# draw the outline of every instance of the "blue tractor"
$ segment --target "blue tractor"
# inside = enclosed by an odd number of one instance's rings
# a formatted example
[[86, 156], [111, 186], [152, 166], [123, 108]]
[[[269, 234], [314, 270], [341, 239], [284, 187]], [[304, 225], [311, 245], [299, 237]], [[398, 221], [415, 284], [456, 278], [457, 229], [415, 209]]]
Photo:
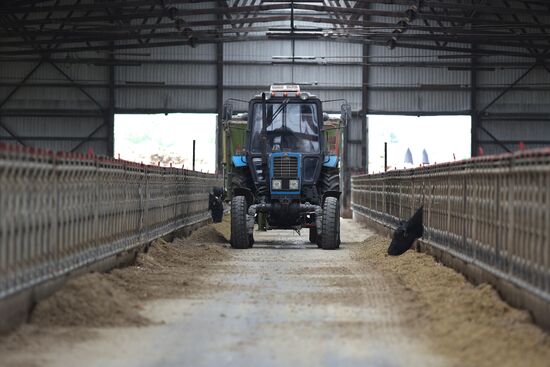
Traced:
[[[350, 109], [348, 104], [342, 105], [342, 117], [337, 125], [328, 123], [328, 115], [323, 113], [322, 103], [317, 97], [301, 91], [299, 85], [274, 85], [271, 90], [255, 97], [249, 102], [248, 111], [235, 119], [232, 112], [232, 106], [229, 102], [224, 105], [224, 143], [226, 154], [226, 197], [231, 201], [231, 247], [238, 249], [251, 248], [254, 242], [254, 227], [257, 223], [260, 230], [287, 229], [299, 232], [303, 228], [309, 228], [309, 240], [325, 250], [337, 249], [340, 244], [340, 184], [338, 147], [335, 152], [328, 152], [329, 140], [339, 142], [341, 122], [349, 119]], [[242, 146], [230, 140], [237, 140], [239, 125], [240, 120]]]

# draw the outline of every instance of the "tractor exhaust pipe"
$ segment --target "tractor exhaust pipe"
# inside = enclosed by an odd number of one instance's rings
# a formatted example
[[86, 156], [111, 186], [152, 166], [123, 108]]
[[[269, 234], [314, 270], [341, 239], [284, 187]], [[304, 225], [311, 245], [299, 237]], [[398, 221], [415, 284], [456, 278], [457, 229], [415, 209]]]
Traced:
[[267, 127], [267, 99], [265, 91], [262, 95], [262, 124], [261, 135], [260, 137], [262, 142], [261, 159], [261, 163], [263, 172], [268, 172], [267, 167], [267, 131], [266, 133]]

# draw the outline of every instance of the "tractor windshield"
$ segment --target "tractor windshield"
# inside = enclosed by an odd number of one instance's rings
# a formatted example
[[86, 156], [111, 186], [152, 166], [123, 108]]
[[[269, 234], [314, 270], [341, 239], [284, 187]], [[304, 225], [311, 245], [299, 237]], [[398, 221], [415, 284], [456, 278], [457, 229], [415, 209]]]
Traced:
[[[319, 129], [317, 107], [314, 103], [294, 103], [285, 101], [281, 103], [267, 103], [267, 118], [268, 124], [266, 129], [267, 137], [267, 152], [290, 151], [308, 153], [312, 153], [319, 152], [320, 148], [319, 137]], [[261, 128], [262, 130], [262, 104], [257, 102], [254, 106], [252, 120], [252, 128], [251, 151], [259, 154], [262, 150]]]

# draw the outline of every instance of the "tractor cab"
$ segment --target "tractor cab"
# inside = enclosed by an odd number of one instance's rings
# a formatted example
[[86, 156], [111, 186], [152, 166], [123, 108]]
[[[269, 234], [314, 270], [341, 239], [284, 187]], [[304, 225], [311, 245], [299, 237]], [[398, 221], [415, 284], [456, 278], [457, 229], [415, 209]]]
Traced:
[[262, 130], [264, 126], [264, 107], [265, 109], [265, 129], [267, 148], [268, 152], [275, 152], [292, 151], [308, 153], [319, 153], [321, 145], [321, 130], [322, 114], [320, 102], [316, 97], [311, 97], [307, 94], [301, 95], [298, 85], [291, 96], [287, 91], [278, 94], [272, 86], [270, 96], [264, 103], [261, 98], [253, 99], [250, 105], [249, 117], [250, 125], [250, 151], [260, 153], [263, 148]]

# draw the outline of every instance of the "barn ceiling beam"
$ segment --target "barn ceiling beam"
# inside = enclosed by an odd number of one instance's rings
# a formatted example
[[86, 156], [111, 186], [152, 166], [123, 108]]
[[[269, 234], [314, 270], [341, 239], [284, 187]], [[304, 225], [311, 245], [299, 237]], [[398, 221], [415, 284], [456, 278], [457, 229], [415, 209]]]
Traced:
[[516, 5], [515, 7], [507, 6], [499, 6], [476, 3], [467, 3], [463, 2], [446, 0], [442, 1], [424, 0], [420, 1], [416, 0], [390, 0], [386, 1], [380, 0], [356, 0], [357, 7], [360, 7], [364, 4], [397, 5], [408, 6], [423, 7], [447, 10], [464, 11], [474, 11], [478, 14], [484, 14], [491, 15], [497, 13], [505, 15], [511, 15], [515, 14], [520, 15], [544, 15], [545, 13], [550, 14], [549, 10], [548, 3], [533, 4], [540, 8], [525, 8], [525, 2], [513, 0], [509, 3]]
[[[541, 51], [550, 51], [550, 46], [547, 42], [547, 37], [539, 34], [525, 34], [512, 37], [505, 37], [504, 35], [488, 33], [484, 34], [459, 34], [449, 29], [449, 34], [424, 34], [400, 33], [398, 37], [394, 34], [383, 32], [375, 32], [359, 29], [350, 30], [343, 33], [329, 29], [322, 29], [323, 35], [317, 35], [306, 32], [302, 34], [305, 38], [326, 38], [331, 39], [346, 38], [352, 41], [360, 42], [364, 40], [373, 42], [380, 41], [391, 47], [397, 47], [397, 42], [414, 41], [429, 41], [468, 45], [475, 42], [480, 45], [535, 49]], [[110, 33], [101, 35], [73, 36], [60, 39], [56, 38], [50, 39], [39, 39], [35, 38], [31, 41], [20, 41], [16, 40], [0, 42], [0, 47], [6, 48], [5, 54], [10, 54], [8, 48], [19, 50], [25, 47], [31, 48], [35, 53], [50, 54], [57, 52], [65, 52], [67, 48], [60, 48], [52, 49], [51, 45], [66, 45], [95, 42], [108, 42], [134, 40], [139, 41], [144, 36], [136, 33]], [[221, 31], [215, 30], [204, 32], [199, 31], [193, 32], [199, 43], [216, 42], [223, 37], [230, 38], [231, 33], [240, 33], [233, 30], [226, 29]], [[155, 47], [151, 40], [162, 40], [187, 41], [189, 37], [179, 32], [159, 32], [147, 35], [147, 45], [141, 43], [142, 48]], [[294, 35], [289, 32], [278, 32], [277, 37], [286, 36], [300, 38], [301, 34], [295, 30]], [[249, 30], [256, 32], [268, 32], [270, 27], [253, 27]], [[536, 57], [540, 56], [530, 51], [529, 55]], [[107, 46], [99, 46], [99, 49], [107, 49]], [[236, 37], [244, 40], [247, 38], [238, 36]], [[529, 47], [524, 43], [529, 41]], [[76, 50], [69, 48], [72, 52]], [[124, 47], [129, 45], [119, 45]], [[98, 49], [94, 47], [90, 49]]]
[[[73, 30], [55, 29], [46, 29], [42, 31], [32, 29], [28, 29], [26, 33], [34, 37], [42, 36], [46, 37], [54, 35], [69, 37], [72, 35], [97, 35], [103, 32], [115, 32], [117, 33], [140, 29], [172, 29], [176, 28], [174, 23], [127, 25], [117, 26], [109, 24], [92, 26]], [[439, 26], [430, 26], [411, 24], [406, 25], [409, 29], [420, 31], [448, 32], [468, 34], [475, 34], [486, 35], [484, 34], [501, 35], [502, 37], [521, 36], [521, 34], [508, 31], [504, 32], [500, 32], [494, 31], [502, 28], [505, 23], [501, 23], [498, 27], [464, 27], [459, 25]], [[365, 22], [356, 20], [332, 19], [308, 13], [303, 13], [299, 14], [295, 14], [295, 19], [310, 22], [359, 26], [359, 28], [374, 30], [392, 30], [396, 28], [395, 23], [376, 21], [369, 21]], [[201, 20], [195, 21], [189, 21], [185, 24], [195, 27], [215, 26], [247, 23], [251, 21], [255, 23], [275, 22], [286, 20], [290, 20], [290, 15], [285, 14], [281, 15], [264, 15], [248, 19]], [[19, 31], [13, 30], [0, 31], [0, 37], [15, 37], [21, 34]], [[550, 24], [539, 24], [538, 29], [550, 30]], [[543, 33], [530, 32], [528, 35], [535, 35], [542, 38], [547, 35]]]
[[[470, 43], [479, 44], [479, 53], [516, 56], [546, 59], [550, 51], [549, 30], [550, 5], [544, 1], [496, 0], [487, 5], [487, 1], [413, 0], [334, 0], [306, 1], [244, 0], [224, 1], [179, 0], [161, 1], [156, 0], [100, 1], [85, 3], [77, 0], [71, 5], [59, 0], [41, 1], [5, 1], [0, 11], [0, 26], [6, 29], [0, 35], [4, 40], [0, 45], [4, 55], [49, 55], [54, 53], [107, 50], [109, 42], [123, 42], [128, 44], [116, 45], [116, 49], [133, 49], [205, 43], [229, 42], [271, 38], [284, 39], [322, 39], [384, 46], [452, 51], [458, 48], [450, 45], [464, 45], [465, 50]], [[306, 23], [306, 26], [286, 28], [268, 24], [285, 21]], [[204, 15], [215, 15], [215, 19], [200, 19]], [[506, 50], [515, 47], [519, 52]], [[210, 4], [198, 7], [193, 4]], [[389, 17], [389, 22], [379, 21]]]
[[[183, 9], [173, 8], [158, 9], [150, 12], [145, 9], [134, 10], [125, 12], [119, 11], [115, 12], [111, 15], [98, 15], [86, 17], [85, 16], [73, 17], [70, 23], [79, 23], [84, 24], [98, 22], [112, 22], [118, 20], [126, 20], [141, 19], [160, 16], [170, 18], [189, 16], [225, 14], [244, 14], [257, 11], [284, 10], [290, 10], [290, 5], [286, 4], [269, 4], [267, 5], [239, 6], [237, 7], [216, 7], [201, 9]], [[45, 19], [28, 19], [18, 22], [27, 26], [31, 25], [50, 24], [57, 24], [65, 19], [62, 17]], [[6, 14], [12, 14], [9, 10]]]
[[[446, 22], [455, 22], [461, 24], [467, 24], [490, 25], [502, 26], [502, 22], [496, 19], [479, 17], [473, 18], [465, 16], [461, 13], [457, 12], [445, 14], [441, 13], [424, 12], [419, 9], [414, 10], [408, 9], [401, 11], [358, 8], [343, 8], [309, 4], [295, 4], [296, 9], [309, 10], [319, 12], [331, 12], [343, 14], [355, 14], [363, 16], [373, 16], [397, 18], [401, 17], [411, 19], [423, 19]], [[506, 24], [514, 26], [523, 26], [527, 25], [533, 27], [532, 23], [510, 21]]]
[[[292, 37], [288, 35], [280, 35], [276, 37], [258, 36], [236, 37], [215, 37], [210, 40], [199, 40], [194, 44], [205, 44], [223, 42], [259, 41], [272, 38], [281, 39], [303, 38], [304, 39], [321, 39], [347, 43], [365, 43], [378, 46], [388, 46], [386, 41], [369, 40], [359, 37], [354, 38], [336, 37], [326, 37], [319, 35], [305, 35], [301, 37], [297, 34]], [[392, 44], [392, 48], [399, 48], [418, 49], [456, 53], [463, 53], [465, 58], [470, 53], [469, 49], [464, 47], [438, 46], [419, 43], [398, 41]], [[152, 42], [146, 45], [136, 44], [120, 44], [116, 46], [117, 50], [125, 50], [151, 48], [160, 47], [189, 46], [193, 45], [187, 40], [179, 41], [166, 41]], [[62, 47], [52, 50], [47, 50], [48, 55], [59, 53], [72, 53], [81, 52], [104, 51], [108, 50], [108, 47], [100, 45], [96, 46], [79, 46]], [[479, 51], [479, 56], [503, 55], [530, 58], [534, 57], [532, 53], [517, 51], [513, 51], [485, 48]], [[29, 49], [19, 49], [15, 50], [8, 50], [1, 52], [5, 56], [15, 56], [34, 55], [38, 51]], [[550, 55], [537, 55], [537, 59], [549, 59]]]
[[[106, 33], [126, 33], [135, 30], [162, 30], [166, 29], [171, 30], [177, 28], [174, 23], [162, 23], [160, 24], [122, 25], [118, 26], [107, 24], [100, 27], [82, 29], [68, 30], [60, 30], [54, 29], [41, 31], [31, 30], [27, 32], [30, 35], [46, 37], [54, 36], [62, 36], [67, 38], [80, 36], [99, 35]], [[252, 20], [243, 18], [231, 18], [222, 20], [211, 20], [189, 21], [184, 24], [193, 27], [202, 27], [211, 26], [216, 27], [226, 25], [233, 25], [249, 23]], [[266, 23], [290, 20], [290, 15], [277, 15], [275, 16], [262, 16], [253, 18], [254, 23]], [[16, 31], [0, 31], [0, 37], [16, 37], [21, 34]], [[224, 32], [229, 32], [236, 29], [235, 28], [222, 28]], [[216, 30], [213, 27], [211, 31]], [[204, 32], [208, 30], [201, 30]]]
[[[95, 22], [108, 22], [150, 18], [151, 17], [165, 17], [169, 18], [190, 16], [224, 14], [245, 14], [265, 12], [276, 10], [291, 10], [291, 5], [287, 3], [276, 3], [272, 4], [266, 4], [230, 7], [216, 7], [201, 9], [176, 8], [172, 7], [151, 11], [139, 8], [123, 11], [119, 9], [109, 15], [79, 16], [71, 18], [71, 23], [89, 24]], [[425, 12], [420, 9], [405, 8], [401, 11], [391, 10], [383, 10], [367, 8], [353, 8], [297, 2], [293, 6], [295, 10], [305, 10], [327, 14], [343, 14], [363, 16], [397, 17], [423, 19], [446, 22], [454, 22], [462, 24], [474, 24], [502, 26], [502, 21], [493, 18], [494, 13], [488, 13], [489, 17], [478, 17], [474, 19], [464, 16], [462, 12], [434, 13], [430, 11]], [[47, 19], [21, 19], [16, 23], [26, 26], [56, 24], [64, 21], [65, 17], [52, 17]], [[525, 26], [536, 27], [536, 23], [510, 21], [505, 22], [509, 25], [518, 27]], [[530, 11], [529, 15], [544, 15], [544, 12], [527, 9], [522, 9]], [[15, 14], [4, 7], [0, 14]], [[86, 8], [73, 7], [73, 10], [82, 11]], [[472, 6], [471, 10], [479, 11]]]
[[[360, 7], [364, 4], [391, 4], [411, 7], [419, 4], [423, 7], [450, 10], [458, 14], [457, 11], [470, 11], [474, 10], [478, 14], [484, 14], [491, 15], [495, 14], [508, 15], [524, 15], [539, 16], [550, 15], [550, 11], [547, 3], [525, 2], [516, 0], [511, 2], [514, 6], [495, 6], [487, 5], [469, 4], [453, 1], [429, 1], [425, 0], [419, 3], [417, 0], [393, 0], [389, 1], [371, 0], [358, 0], [355, 7]], [[133, 8], [146, 7], [155, 2], [150, 0], [148, 1], [114, 1], [102, 3], [82, 4], [77, 7], [70, 5], [38, 5], [40, 1], [33, 1], [26, 3], [9, 3], [0, 10], [0, 14], [7, 14], [28, 13], [34, 4], [34, 12], [63, 11], [79, 10], [80, 11], [94, 11], [106, 6], [121, 11], [127, 11]], [[197, 3], [210, 3], [208, 1], [171, 0], [169, 11], [174, 12], [186, 11], [176, 6], [187, 5]], [[199, 14], [205, 9], [195, 9], [189, 11]], [[265, 0], [261, 3], [268, 5], [269, 1]], [[315, 2], [302, 2], [299, 3], [319, 3], [319, 1]], [[333, 6], [332, 8], [342, 7], [340, 3], [339, 6]], [[243, 9], [246, 13], [251, 9]], [[281, 5], [279, 1], [276, 5]], [[218, 10], [212, 9], [212, 11], [220, 11]]]
[[[410, 25], [408, 29], [425, 32], [429, 32], [431, 34], [411, 34], [407, 35], [400, 33], [398, 38], [408, 38], [422, 40], [437, 40], [445, 42], [464, 43], [476, 42], [495, 45], [518, 47], [524, 47], [524, 44], [513, 44], [508, 41], [526, 42], [543, 41], [546, 45], [549, 37], [543, 33], [528, 33], [511, 35], [507, 33], [487, 31], [479, 31], [452, 26], [448, 27], [439, 26], [435, 27]], [[103, 32], [93, 31], [82, 31], [56, 30], [46, 32], [26, 31], [27, 40], [23, 42], [15, 40], [1, 43], [2, 47], [29, 45], [33, 47], [40, 44], [52, 44], [55, 38], [55, 43], [72, 43], [96, 41], [105, 41], [138, 39], [142, 37], [139, 33], [126, 31], [141, 29], [155, 29], [154, 25], [139, 25], [105, 29]], [[315, 23], [349, 24], [366, 26], [366, 28], [356, 28], [348, 29], [338, 35], [362, 36], [371, 38], [386, 39], [397, 36], [393, 33], [379, 31], [385, 29], [396, 29], [394, 24], [379, 22], [368, 22], [338, 19], [319, 18], [310, 16], [303, 16], [297, 15], [295, 19]], [[207, 38], [218, 34], [239, 33], [233, 29], [223, 28], [219, 24], [217, 29], [194, 31], [193, 35]], [[151, 38], [181, 38], [185, 32], [163, 32], [165, 33], [150, 34]], [[266, 17], [252, 18], [255, 23], [269, 22], [289, 19], [289, 16]], [[9, 38], [18, 35], [17, 31], [0, 32], [0, 37]], [[250, 31], [258, 32], [267, 31], [270, 27], [251, 27]], [[189, 25], [218, 24], [212, 21], [206, 22], [189, 22]], [[245, 23], [250, 21], [246, 19], [231, 20], [232, 23]], [[172, 25], [162, 25], [162, 29], [173, 29]], [[320, 28], [324, 31], [332, 31], [332, 28]], [[498, 41], [506, 41], [499, 45]], [[230, 22], [225, 19], [224, 24]]]
[[[343, 37], [360, 42], [362, 38], [375, 42], [379, 41], [392, 48], [397, 47], [397, 42], [409, 40], [418, 41], [429, 41], [459, 44], [464, 44], [477, 43], [481, 45], [496, 46], [515, 48], [525, 48], [525, 41], [529, 40], [529, 46], [538, 50], [550, 51], [550, 46], [545, 40], [538, 37], [528, 38], [521, 37], [510, 39], [506, 39], [502, 37], [476, 36], [448, 35], [450, 36], [430, 34], [425, 35], [411, 34], [401, 34], [397, 37], [391, 34], [373, 33], [357, 31], [346, 33]], [[90, 37], [72, 38], [61, 41], [49, 39], [43, 40], [36, 40], [31, 43], [16, 41], [0, 42], [0, 47], [8, 48], [11, 47], [20, 49], [24, 46], [31, 47], [38, 44], [42, 46], [40, 52], [33, 48], [32, 53], [51, 54], [57, 52], [65, 52], [66, 48], [51, 49], [45, 46], [79, 44], [85, 42], [126, 41], [131, 40], [140, 41], [143, 36], [139, 34], [117, 34], [100, 37]], [[178, 32], [161, 32], [147, 35], [148, 42], [137, 44], [143, 48], [154, 47], [154, 43], [149, 42], [152, 40], [164, 40], [185, 41], [189, 45], [193, 45]], [[215, 34], [204, 34], [198, 43], [216, 43], [221, 35]], [[302, 38], [324, 38], [321, 36], [313, 36], [309, 34], [304, 34]], [[299, 39], [301, 34], [292, 35], [288, 31], [288, 37]], [[258, 31], [263, 31], [268, 30], [267, 28], [253, 28]], [[328, 37], [328, 39], [336, 39], [342, 35], [335, 34], [335, 37]], [[99, 46], [99, 49], [108, 49], [108, 46]], [[529, 53], [529, 55], [537, 58], [538, 54]], [[280, 33], [276, 37], [287, 36], [286, 34]], [[246, 40], [246, 37], [240, 36], [238, 39]], [[534, 43], [538, 40], [545, 43]], [[97, 49], [95, 46], [89, 49]], [[226, 38], [231, 36], [224, 35]], [[201, 35], [200, 32], [195, 35]], [[443, 44], [437, 45], [443, 47]], [[7, 51], [3, 54], [9, 54]]]

